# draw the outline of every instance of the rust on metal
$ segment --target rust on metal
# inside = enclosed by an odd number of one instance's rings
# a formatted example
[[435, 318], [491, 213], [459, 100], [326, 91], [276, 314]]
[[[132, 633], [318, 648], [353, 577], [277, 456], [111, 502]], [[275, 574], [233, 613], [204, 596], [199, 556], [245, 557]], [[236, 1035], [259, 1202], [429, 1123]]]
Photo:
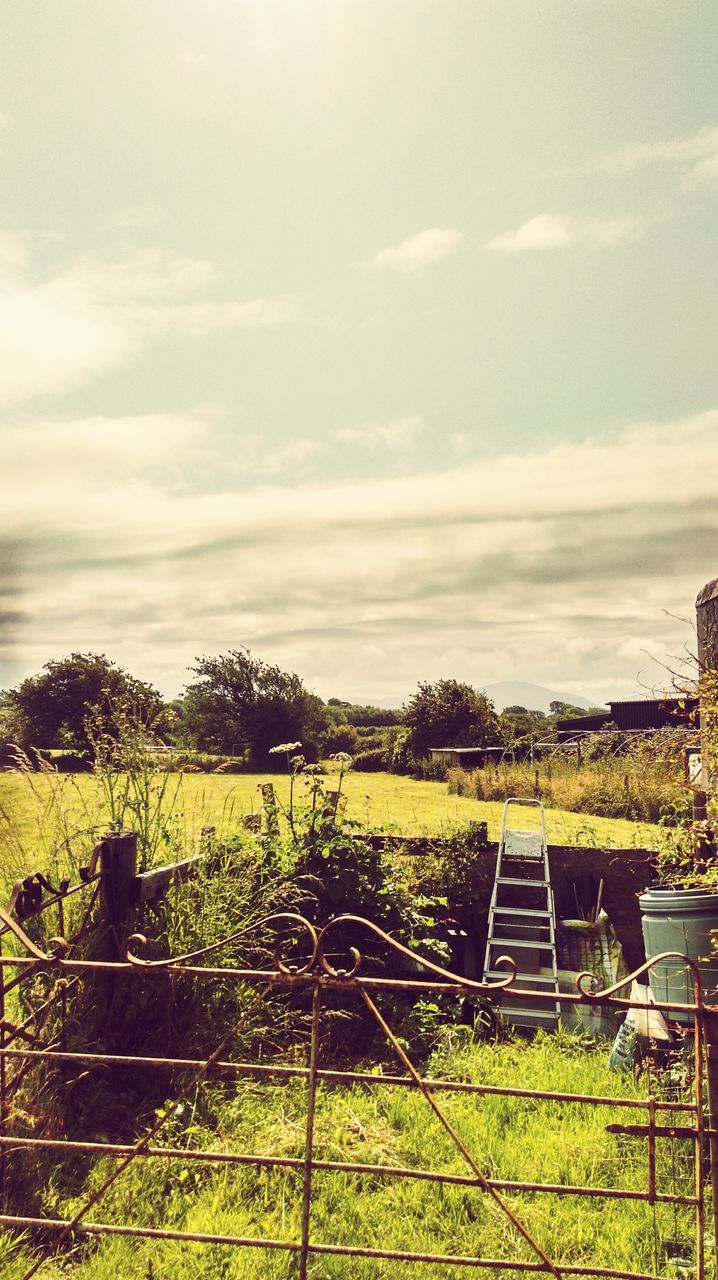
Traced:
[[656, 1200], [656, 1128], [655, 1124], [656, 1106], [656, 1099], [652, 1095], [648, 1100], [647, 1150], [648, 1186], [648, 1204], [654, 1205]]
[[[148, 1146], [136, 1153], [138, 1157], [172, 1159], [194, 1162], [247, 1165], [265, 1168], [285, 1168], [301, 1171], [305, 1166], [305, 1158], [255, 1155], [246, 1153]], [[482, 1186], [476, 1177], [400, 1166], [312, 1159], [312, 1169], [321, 1171], [359, 1173], [374, 1177], [382, 1176], [474, 1187]], [[557, 1195], [569, 1195], [613, 1199], [647, 1200], [646, 1193], [637, 1189], [514, 1181], [486, 1178], [488, 1185], [494, 1189], [524, 1192], [545, 1192]], [[27, 1148], [72, 1151], [98, 1155], [119, 1156], [131, 1154], [135, 1148], [129, 1144], [22, 1137], [0, 1137], [0, 1144], [11, 1150]], [[656, 1192], [655, 1202], [691, 1206], [696, 1204], [695, 1196]]]

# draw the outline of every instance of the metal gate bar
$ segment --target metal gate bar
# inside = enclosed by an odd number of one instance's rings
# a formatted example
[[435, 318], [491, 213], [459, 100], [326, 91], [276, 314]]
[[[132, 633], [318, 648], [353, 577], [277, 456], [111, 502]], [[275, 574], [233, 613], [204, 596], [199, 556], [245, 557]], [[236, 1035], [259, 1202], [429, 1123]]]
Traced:
[[[371, 992], [389, 991], [479, 994], [490, 1001], [512, 985], [516, 967], [506, 958], [507, 979], [494, 983], [477, 983], [461, 977], [410, 952], [371, 923], [356, 917], [339, 917], [318, 933], [306, 919], [287, 912], [264, 920], [264, 928], [300, 929], [310, 953], [300, 964], [286, 962], [276, 955], [274, 969], [213, 968], [194, 963], [240, 937], [236, 934], [190, 955], [146, 962], [139, 953], [145, 939], [132, 937], [125, 962], [83, 960], [69, 955], [71, 943], [57, 938], [51, 952], [43, 952], [7, 914], [0, 911], [0, 919], [29, 955], [0, 957], [0, 1000], [22, 980], [40, 974], [74, 974], [74, 982], [99, 971], [134, 975], [135, 981], [150, 982], [152, 973], [192, 975], [199, 981], [232, 980], [257, 986], [257, 1000], [265, 990], [306, 990], [312, 994], [312, 1018], [307, 1066], [236, 1062], [221, 1057], [237, 1030], [228, 1033], [207, 1059], [184, 1059], [60, 1050], [42, 1041], [50, 1014], [66, 993], [59, 986], [22, 1024], [14, 1025], [3, 1014], [0, 1026], [0, 1160], [4, 1166], [12, 1153], [22, 1150], [76, 1151], [117, 1157], [118, 1165], [71, 1219], [45, 1219], [9, 1213], [0, 1213], [0, 1226], [32, 1228], [57, 1233], [56, 1246], [71, 1234], [119, 1235], [285, 1251], [298, 1258], [300, 1280], [304, 1280], [311, 1256], [329, 1255], [503, 1270], [614, 1277], [618, 1280], [657, 1280], [642, 1273], [586, 1264], [554, 1263], [499, 1194], [501, 1190], [623, 1199], [688, 1206], [695, 1212], [697, 1280], [704, 1278], [703, 1201], [703, 1139], [718, 1137], [718, 1130], [704, 1123], [702, 1096], [705, 1010], [698, 975], [690, 962], [681, 957], [693, 972], [695, 1003], [651, 1006], [619, 998], [616, 992], [674, 953], [658, 957], [610, 990], [593, 994], [581, 984], [590, 975], [580, 975], [575, 996], [563, 992], [563, 1001], [585, 1006], [603, 1004], [621, 1011], [631, 1007], [691, 1011], [694, 1025], [694, 1096], [692, 1102], [616, 1098], [427, 1079], [417, 1071], [374, 1002]], [[606, 1126], [610, 1130], [648, 1140], [648, 1184], [646, 1190], [508, 1181], [486, 1177], [442, 1111], [433, 1093], [439, 1090], [644, 1110], [648, 1124]], [[313, 1171], [366, 1173], [374, 1176], [471, 1186], [487, 1194], [529, 1244], [539, 1260], [482, 1258], [317, 1242], [310, 1238]], [[177, 1159], [294, 1169], [302, 1174], [301, 1239], [280, 1240], [87, 1221], [84, 1217], [134, 1159]], [[190, 1074], [169, 1108], [134, 1145], [13, 1136], [9, 1131], [8, 1099], [20, 1077], [40, 1062], [139, 1066]], [[473, 1176], [430, 1170], [315, 1159], [314, 1121], [317, 1088], [321, 1081], [343, 1085], [374, 1084], [413, 1088], [421, 1093], [468, 1163]], [[204, 1079], [218, 1075], [306, 1079], [308, 1105], [303, 1158], [183, 1150], [152, 1144], [181, 1101]], [[320, 1014], [323, 991], [352, 994], [363, 1002], [408, 1072], [405, 1076], [330, 1070], [319, 1066]], [[418, 981], [358, 975], [363, 957], [351, 947], [352, 967], [340, 969], [328, 958], [327, 939], [340, 926], [362, 929], [380, 940], [385, 950], [417, 960], [430, 978]], [[679, 1137], [693, 1141], [696, 1194], [680, 1195], [656, 1189], [656, 1140]], [[656, 1125], [659, 1114], [690, 1113], [691, 1124]], [[556, 1000], [556, 993], [522, 992], [535, 1001]], [[23, 1065], [8, 1081], [7, 1061], [18, 1059]], [[26, 1280], [44, 1265], [41, 1255], [26, 1273]], [[14, 969], [17, 977], [5, 982], [6, 971]]]

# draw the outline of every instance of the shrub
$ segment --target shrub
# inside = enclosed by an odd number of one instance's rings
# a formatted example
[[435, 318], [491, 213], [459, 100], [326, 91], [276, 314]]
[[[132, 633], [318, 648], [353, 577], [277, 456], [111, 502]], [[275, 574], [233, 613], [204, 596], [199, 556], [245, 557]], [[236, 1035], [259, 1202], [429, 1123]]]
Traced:
[[361, 752], [354, 757], [354, 771], [375, 772], [386, 770], [388, 764], [387, 755], [385, 749], [373, 749]]

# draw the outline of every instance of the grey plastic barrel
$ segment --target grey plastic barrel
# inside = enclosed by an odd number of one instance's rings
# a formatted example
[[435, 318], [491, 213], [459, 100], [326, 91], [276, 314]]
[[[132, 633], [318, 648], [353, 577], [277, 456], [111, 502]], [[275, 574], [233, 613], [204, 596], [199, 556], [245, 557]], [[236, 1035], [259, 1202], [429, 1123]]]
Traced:
[[[650, 888], [639, 897], [643, 935], [647, 959], [667, 951], [679, 952], [693, 961], [698, 966], [705, 999], [713, 1004], [718, 998], [718, 955], [713, 954], [712, 938], [714, 931], [718, 931], [718, 894], [699, 889], [675, 890], [664, 888]], [[694, 1003], [694, 991], [691, 971], [677, 959], [660, 963], [650, 971], [649, 982], [654, 998], [660, 1002]], [[673, 1016], [677, 1022], [692, 1022], [691, 1014], [676, 1012]]]

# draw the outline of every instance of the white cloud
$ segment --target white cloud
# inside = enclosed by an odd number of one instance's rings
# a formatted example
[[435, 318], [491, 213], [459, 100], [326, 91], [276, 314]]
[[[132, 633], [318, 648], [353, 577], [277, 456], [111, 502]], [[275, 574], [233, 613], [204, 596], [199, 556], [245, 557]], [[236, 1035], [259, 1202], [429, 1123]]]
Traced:
[[464, 238], [464, 234], [456, 229], [434, 227], [422, 231], [406, 239], [398, 245], [386, 248], [380, 251], [367, 263], [360, 264], [379, 268], [407, 272], [418, 271], [443, 259], [456, 250]]
[[649, 164], [664, 164], [682, 167], [686, 173], [686, 181], [688, 185], [718, 177], [718, 125], [704, 126], [694, 134], [678, 138], [658, 140], [651, 143], [631, 145], [605, 156], [603, 162], [608, 171], [618, 174], [628, 172]]
[[391, 452], [405, 453], [412, 450], [426, 431], [425, 423], [417, 414], [384, 422], [376, 421], [368, 421], [354, 427], [339, 428], [335, 433], [335, 438], [338, 442], [375, 452], [387, 450]]
[[[689, 614], [696, 590], [715, 573], [714, 497], [718, 481], [718, 410], [679, 420], [633, 424], [608, 436], [517, 455], [465, 460], [441, 472], [362, 481], [222, 484], [205, 493], [192, 486], [196, 455], [211, 448], [210, 424], [200, 416], [26, 424], [13, 434], [4, 472], [6, 533], [21, 553], [23, 621], [18, 640], [28, 669], [79, 646], [105, 649], [146, 675], [179, 685], [192, 655], [244, 643], [314, 680], [323, 694], [387, 696], [387, 690], [410, 692], [417, 679], [453, 675], [480, 683], [517, 674], [548, 684], [572, 678], [608, 691], [649, 663], [643, 650], [675, 651], [683, 632], [664, 612]], [[184, 474], [184, 482], [166, 473], [170, 457]]]
[[453, 432], [448, 435], [448, 444], [455, 459], [462, 460], [469, 457], [474, 450], [475, 444], [475, 437], [469, 432]]
[[83, 257], [33, 279], [25, 237], [5, 233], [0, 239], [0, 347], [4, 355], [0, 371], [0, 406], [47, 394], [61, 394], [127, 361], [152, 339], [173, 331], [201, 337], [222, 328], [261, 328], [305, 323], [300, 302], [292, 297], [256, 298], [243, 301], [198, 296], [217, 289], [217, 274], [212, 264], [202, 260], [169, 258], [156, 254], [127, 254], [116, 261]]
[[514, 231], [501, 234], [486, 243], [487, 249], [510, 254], [560, 248], [568, 248], [581, 244], [603, 247], [613, 246], [621, 241], [634, 238], [641, 234], [647, 224], [644, 220], [632, 217], [616, 218], [584, 218], [563, 214], [541, 214], [529, 220]]

